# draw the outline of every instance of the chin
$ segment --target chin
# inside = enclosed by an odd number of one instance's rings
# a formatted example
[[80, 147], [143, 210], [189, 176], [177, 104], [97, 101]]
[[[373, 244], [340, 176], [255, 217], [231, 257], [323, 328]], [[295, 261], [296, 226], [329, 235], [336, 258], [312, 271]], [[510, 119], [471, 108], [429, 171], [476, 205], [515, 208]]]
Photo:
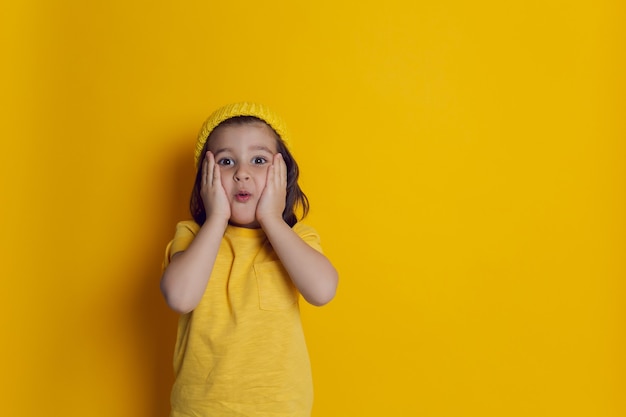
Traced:
[[230, 224], [234, 226], [245, 228], [260, 228], [259, 224], [256, 220], [256, 218], [248, 219], [231, 217], [229, 221]]

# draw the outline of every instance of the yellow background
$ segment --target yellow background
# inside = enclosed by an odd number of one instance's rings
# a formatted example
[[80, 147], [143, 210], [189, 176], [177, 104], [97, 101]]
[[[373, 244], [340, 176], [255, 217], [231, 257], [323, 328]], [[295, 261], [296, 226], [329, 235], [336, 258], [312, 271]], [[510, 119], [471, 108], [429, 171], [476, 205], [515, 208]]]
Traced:
[[193, 175], [192, 153], [195, 135], [206, 115], [222, 103], [245, 99], [263, 101], [282, 113], [292, 130], [304, 188], [313, 204], [308, 222], [320, 231], [325, 249], [341, 273], [339, 296], [328, 307], [302, 308], [317, 389], [314, 416], [626, 416], [625, 387], [626, 163], [625, 6], [618, 0], [556, 1], [286, 1], [28, 1], [3, 1], [1, 18], [1, 232], [2, 414], [8, 416], [167, 416], [176, 315], [168, 311], [158, 291], [162, 254], [178, 220], [187, 217], [187, 202]]

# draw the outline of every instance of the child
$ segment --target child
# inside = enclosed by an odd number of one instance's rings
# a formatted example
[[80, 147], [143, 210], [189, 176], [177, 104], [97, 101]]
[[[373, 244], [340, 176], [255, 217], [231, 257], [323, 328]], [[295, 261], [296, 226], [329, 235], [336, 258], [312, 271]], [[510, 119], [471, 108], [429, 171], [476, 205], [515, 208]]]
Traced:
[[178, 223], [174, 239], [167, 245], [161, 288], [168, 305], [181, 314], [174, 357], [176, 378], [171, 396], [171, 417], [194, 416], [274, 416], [297, 417], [310, 415], [313, 395], [309, 360], [299, 316], [298, 293], [311, 304], [324, 305], [334, 297], [338, 280], [337, 272], [321, 251], [318, 235], [313, 229], [298, 222], [296, 210], [300, 205], [304, 217], [308, 210], [308, 201], [298, 184], [298, 167], [288, 148], [289, 143], [284, 122], [266, 106], [250, 103], [238, 103], [219, 108], [205, 122], [198, 137], [195, 155], [197, 173], [190, 205], [193, 220]]

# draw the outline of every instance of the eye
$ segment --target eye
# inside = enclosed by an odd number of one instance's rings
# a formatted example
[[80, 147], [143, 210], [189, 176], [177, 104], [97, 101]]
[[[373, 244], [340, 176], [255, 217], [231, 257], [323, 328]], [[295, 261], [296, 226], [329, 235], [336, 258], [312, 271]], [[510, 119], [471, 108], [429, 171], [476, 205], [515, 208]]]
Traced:
[[234, 165], [234, 161], [230, 158], [222, 158], [217, 161], [218, 165], [225, 166], [230, 166]]
[[266, 163], [267, 163], [267, 159], [265, 157], [257, 156], [258, 157], [254, 157], [252, 161], [254, 165], [262, 165]]

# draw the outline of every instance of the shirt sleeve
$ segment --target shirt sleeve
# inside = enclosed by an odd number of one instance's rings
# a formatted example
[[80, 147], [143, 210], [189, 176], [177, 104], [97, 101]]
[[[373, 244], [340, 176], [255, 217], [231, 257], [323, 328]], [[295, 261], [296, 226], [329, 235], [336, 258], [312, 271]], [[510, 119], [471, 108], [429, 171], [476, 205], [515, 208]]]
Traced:
[[319, 252], [323, 253], [321, 245], [320, 237], [316, 230], [312, 227], [301, 223], [296, 223], [293, 227], [294, 232], [304, 241], [310, 246]]
[[174, 237], [168, 244], [165, 251], [165, 255], [162, 267], [164, 270], [169, 264], [173, 254], [186, 250], [197, 234], [199, 230], [199, 225], [192, 221], [182, 221], [177, 224]]

